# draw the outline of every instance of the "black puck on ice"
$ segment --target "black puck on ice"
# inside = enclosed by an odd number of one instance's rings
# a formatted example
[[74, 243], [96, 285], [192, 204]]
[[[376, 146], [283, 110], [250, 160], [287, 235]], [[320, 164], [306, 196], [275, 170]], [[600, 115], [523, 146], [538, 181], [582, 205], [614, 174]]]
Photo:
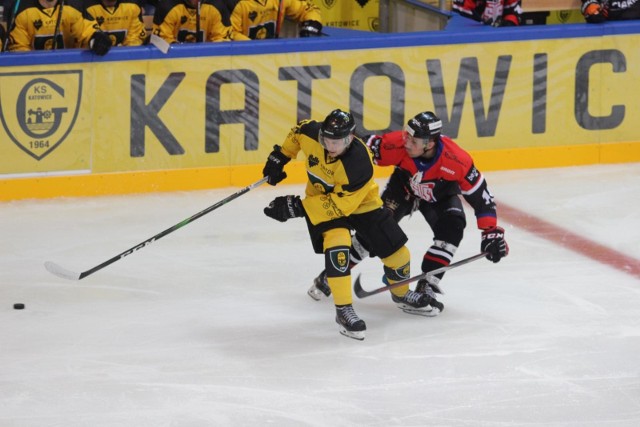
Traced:
[[21, 310], [25, 308], [25, 305], [22, 303], [15, 303], [13, 306], [13, 308], [17, 310]]

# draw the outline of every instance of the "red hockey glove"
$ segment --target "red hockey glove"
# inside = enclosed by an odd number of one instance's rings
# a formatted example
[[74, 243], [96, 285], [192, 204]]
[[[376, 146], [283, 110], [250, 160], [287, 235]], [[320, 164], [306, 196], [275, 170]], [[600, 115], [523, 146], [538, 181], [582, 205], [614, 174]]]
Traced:
[[482, 231], [481, 251], [487, 253], [486, 258], [495, 263], [499, 262], [501, 258], [506, 257], [509, 252], [509, 248], [504, 236], [505, 230], [501, 227], [493, 227]]
[[273, 150], [268, 157], [267, 161], [263, 170], [263, 176], [268, 178], [268, 183], [273, 186], [280, 182], [288, 176], [283, 170], [284, 166], [292, 159], [281, 153], [281, 146], [275, 145]]
[[582, 13], [585, 18], [586, 22], [591, 23], [601, 23], [605, 21], [608, 14], [605, 8], [603, 8], [598, 0], [589, 0], [584, 2], [581, 8]]
[[268, 216], [281, 222], [285, 222], [289, 219], [304, 216], [305, 212], [300, 197], [291, 195], [287, 196], [281, 196], [277, 197], [264, 209], [264, 213]]

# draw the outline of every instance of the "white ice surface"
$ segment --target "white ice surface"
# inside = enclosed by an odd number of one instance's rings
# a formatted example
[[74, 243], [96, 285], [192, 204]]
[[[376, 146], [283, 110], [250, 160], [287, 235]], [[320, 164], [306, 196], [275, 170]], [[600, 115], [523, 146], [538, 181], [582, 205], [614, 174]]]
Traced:
[[[280, 223], [263, 216], [262, 209], [275, 195], [302, 194], [303, 185], [262, 186], [137, 252], [78, 282], [53, 277], [42, 265], [49, 260], [78, 272], [91, 268], [235, 192], [237, 188], [195, 192], [0, 203], [0, 427], [151, 426], [640, 426], [640, 278], [546, 241], [501, 219], [512, 254], [497, 265], [481, 260], [448, 272], [443, 282], [445, 311], [436, 319], [402, 314], [385, 293], [353, 302], [359, 315], [368, 323], [367, 337], [362, 343], [339, 335], [331, 301], [314, 302], [305, 293], [314, 276], [322, 269], [323, 257], [312, 253], [303, 219]], [[486, 173], [495, 199], [640, 260], [640, 164], [628, 164]], [[418, 272], [422, 254], [431, 241], [431, 232], [419, 215], [401, 223], [410, 238], [414, 273]], [[468, 210], [469, 224], [456, 260], [479, 252], [479, 233]], [[366, 290], [380, 286], [381, 263], [371, 258], [359, 267]], [[26, 310], [13, 310], [15, 302], [26, 303]]]

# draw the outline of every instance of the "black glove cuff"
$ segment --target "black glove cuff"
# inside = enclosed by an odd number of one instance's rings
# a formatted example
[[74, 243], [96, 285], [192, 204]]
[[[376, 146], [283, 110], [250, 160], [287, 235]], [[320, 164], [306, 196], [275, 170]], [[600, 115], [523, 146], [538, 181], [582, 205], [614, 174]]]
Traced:
[[321, 23], [317, 21], [312, 20], [308, 20], [301, 23], [300, 28], [300, 37], [322, 36], [321, 32], [323, 27]]
[[274, 145], [274, 147], [273, 151], [269, 154], [268, 159], [279, 166], [280, 166], [284, 167], [291, 159], [287, 156], [281, 152], [281, 147], [277, 145]]

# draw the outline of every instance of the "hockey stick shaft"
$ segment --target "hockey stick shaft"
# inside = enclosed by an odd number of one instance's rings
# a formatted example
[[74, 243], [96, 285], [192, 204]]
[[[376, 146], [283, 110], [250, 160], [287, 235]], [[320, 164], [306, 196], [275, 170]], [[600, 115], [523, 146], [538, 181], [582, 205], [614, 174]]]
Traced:
[[54, 31], [53, 42], [52, 50], [56, 50], [57, 46], [57, 39], [60, 32], [60, 28], [62, 15], [64, 6], [64, 0], [59, 0], [59, 7], [58, 14]]
[[17, 15], [21, 0], [15, 0], [10, 18], [10, 22], [8, 24], [6, 33], [6, 37], [2, 51], [7, 51], [10, 41], [10, 34], [12, 30], [15, 23], [16, 15]]
[[362, 287], [360, 281], [360, 276], [359, 274], [354, 284], [354, 292], [358, 298], [363, 298], [400, 287], [427, 277], [436, 275], [469, 263], [482, 258], [486, 257], [487, 253], [480, 253], [478, 254], [443, 267], [411, 277], [407, 279], [369, 291], [365, 291]]
[[278, 39], [280, 36], [280, 34], [283, 22], [284, 16], [284, 9], [283, 0], [279, 0], [278, 8], [276, 18], [276, 25], [274, 38]]
[[80, 280], [135, 252], [147, 246], [165, 236], [181, 228], [216, 209], [228, 203], [253, 189], [267, 182], [268, 177], [265, 177], [260, 180], [243, 188], [235, 193], [201, 211], [165, 230], [98, 265], [86, 271], [80, 273], [76, 273], [66, 269], [52, 262], [46, 262], [45, 267], [48, 271], [57, 276], [71, 280]]

